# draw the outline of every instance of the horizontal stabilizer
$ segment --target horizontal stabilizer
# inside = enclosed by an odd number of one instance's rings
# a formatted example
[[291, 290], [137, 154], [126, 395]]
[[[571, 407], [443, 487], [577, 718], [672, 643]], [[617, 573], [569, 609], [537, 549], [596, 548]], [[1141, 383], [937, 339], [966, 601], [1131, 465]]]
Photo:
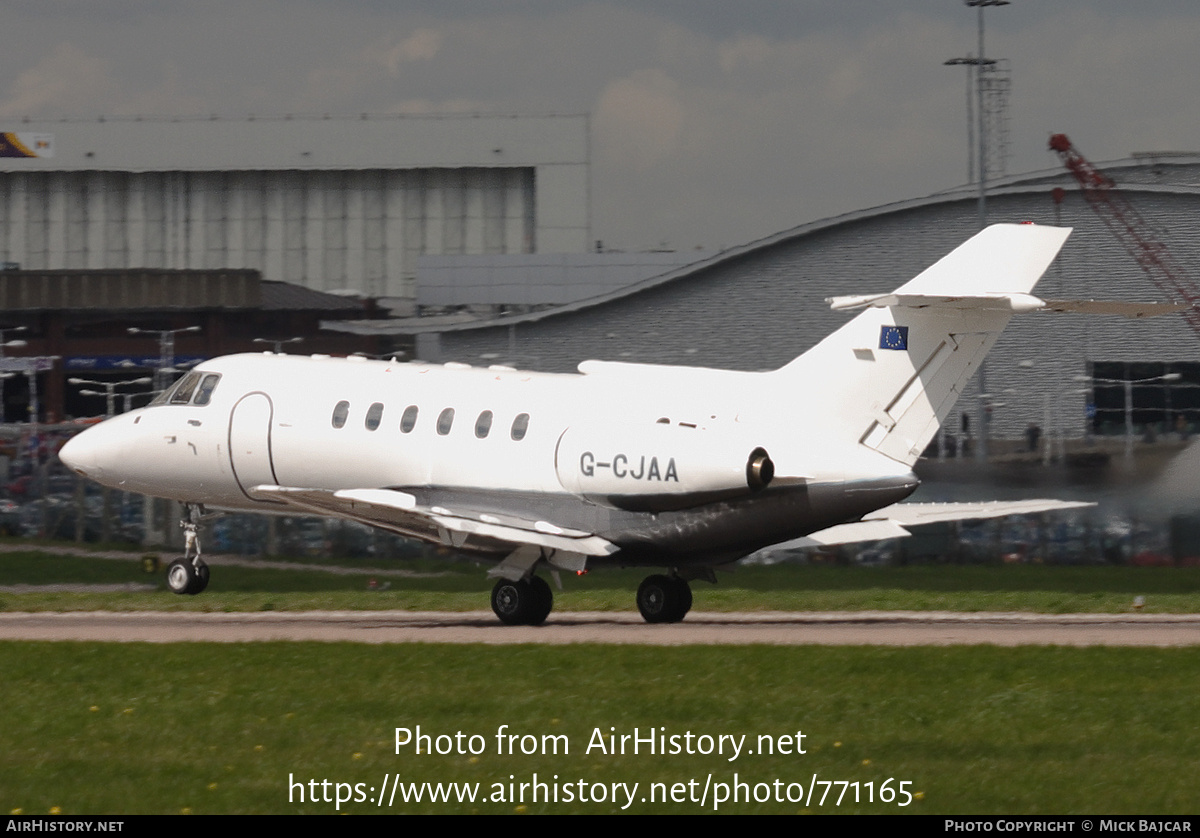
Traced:
[[1102, 315], [1117, 315], [1129, 318], [1141, 318], [1182, 312], [1193, 307], [1189, 304], [1181, 303], [1105, 301], [1091, 300], [1045, 300], [1042, 310], [1050, 312], [1095, 314]]
[[893, 293], [887, 294], [840, 296], [825, 299], [833, 310], [850, 311], [872, 308], [901, 308], [918, 309], [933, 308], [955, 310], [992, 310], [1019, 313], [1034, 311], [1124, 316], [1130, 318], [1141, 318], [1181, 312], [1193, 307], [1184, 303], [1138, 302], [1086, 300], [1044, 300], [1030, 294], [984, 294], [972, 296], [926, 295]]

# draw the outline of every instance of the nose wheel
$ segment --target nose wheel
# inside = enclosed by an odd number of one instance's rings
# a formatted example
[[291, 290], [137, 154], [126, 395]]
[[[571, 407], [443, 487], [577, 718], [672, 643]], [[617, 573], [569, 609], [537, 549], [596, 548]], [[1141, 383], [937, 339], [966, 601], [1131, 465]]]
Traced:
[[656, 574], [646, 578], [639, 587], [637, 594], [638, 609], [648, 623], [672, 623], [681, 621], [691, 608], [693, 600], [691, 588], [687, 581], [681, 578]]
[[204, 591], [208, 585], [210, 574], [209, 566], [197, 557], [193, 559], [184, 557], [174, 560], [167, 568], [167, 583], [170, 590], [178, 595], [195, 595]]
[[203, 508], [194, 504], [185, 504], [185, 516], [181, 522], [181, 527], [185, 533], [185, 555], [171, 562], [167, 570], [167, 586], [173, 592], [180, 595], [195, 595], [205, 591], [211, 574], [208, 565], [200, 558], [201, 550], [199, 537]]

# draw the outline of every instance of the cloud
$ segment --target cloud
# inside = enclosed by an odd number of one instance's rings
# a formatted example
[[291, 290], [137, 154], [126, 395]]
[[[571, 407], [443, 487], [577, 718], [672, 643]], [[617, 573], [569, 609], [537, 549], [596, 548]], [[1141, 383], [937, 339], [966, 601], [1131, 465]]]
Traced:
[[[438, 31], [428, 28], [419, 28], [408, 37], [398, 41], [384, 49], [378, 59], [393, 77], [399, 77], [401, 65], [412, 62], [432, 60], [438, 53], [442, 45], [442, 36]], [[367, 56], [372, 53], [368, 49]]]
[[593, 122], [599, 153], [606, 159], [620, 162], [637, 169], [647, 169], [678, 151], [685, 121], [685, 110], [680, 98], [679, 85], [659, 68], [637, 71], [606, 86], [600, 95], [594, 110]]
[[774, 53], [773, 45], [763, 37], [742, 35], [732, 40], [722, 42], [717, 46], [718, 59], [721, 69], [728, 74], [745, 65], [753, 66], [766, 64], [770, 62]]
[[373, 39], [365, 45], [351, 43], [340, 52], [332, 50], [323, 62], [309, 69], [305, 76], [306, 82], [302, 90], [291, 92], [300, 110], [336, 111], [344, 109], [343, 102], [364, 100], [379, 91], [394, 89], [397, 80], [409, 81], [404, 69], [415, 64], [423, 64], [433, 61], [442, 49], [443, 36], [432, 28], [417, 28], [405, 37], [391, 35]]
[[64, 42], [59, 44], [33, 66], [19, 73], [0, 102], [0, 113], [15, 115], [38, 115], [80, 112], [96, 112], [96, 102], [110, 95], [113, 85], [105, 62], [86, 53], [72, 44]]

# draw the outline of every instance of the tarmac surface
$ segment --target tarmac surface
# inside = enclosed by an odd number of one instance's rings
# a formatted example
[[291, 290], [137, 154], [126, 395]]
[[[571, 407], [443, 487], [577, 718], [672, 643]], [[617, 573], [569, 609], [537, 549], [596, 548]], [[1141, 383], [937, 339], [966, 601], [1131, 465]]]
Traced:
[[1083, 646], [1200, 646], [1200, 614], [1071, 614], [912, 612], [787, 612], [719, 613], [691, 612], [683, 623], [667, 625], [647, 625], [637, 613], [573, 612], [554, 614], [540, 627], [502, 626], [490, 611], [458, 612], [380, 611], [322, 611], [318, 612], [0, 612], [0, 640], [78, 640], [124, 642], [213, 642], [308, 641], [382, 643], [574, 644], [579, 643], [662, 645], [881, 645], [894, 646], [987, 644], [1001, 646], [1036, 645]]
[[[669, 625], [647, 625], [637, 612], [554, 612], [542, 627], [502, 626], [492, 612], [372, 611], [146, 612], [125, 611], [65, 612], [0, 612], [0, 640], [39, 640], [133, 642], [215, 642], [308, 641], [382, 643], [576, 644], [581, 643], [660, 645], [921, 645], [1200, 646], [1200, 614], [1063, 614], [963, 612], [691, 612], [683, 622]], [[235, 565], [394, 577], [439, 575], [384, 568], [354, 568], [308, 565], [208, 554], [204, 557], [212, 566]], [[159, 555], [163, 562], [171, 560], [167, 554], [91, 550], [55, 545], [54, 552], [125, 561], [145, 555]], [[143, 586], [51, 585], [17, 585], [0, 589], [4, 593], [49, 590], [139, 589]], [[45, 549], [24, 544], [0, 544], [0, 552]]]

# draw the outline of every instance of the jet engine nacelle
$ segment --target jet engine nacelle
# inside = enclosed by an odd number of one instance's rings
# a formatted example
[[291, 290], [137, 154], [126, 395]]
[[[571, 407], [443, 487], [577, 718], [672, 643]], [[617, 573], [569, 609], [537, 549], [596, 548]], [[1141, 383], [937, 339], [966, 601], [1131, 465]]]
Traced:
[[658, 512], [688, 508], [723, 499], [746, 496], [766, 488], [774, 477], [774, 466], [765, 449], [729, 433], [684, 425], [657, 424], [637, 429], [617, 429], [569, 428], [560, 438], [555, 456], [558, 480], [567, 491], [596, 503], [625, 510]]

